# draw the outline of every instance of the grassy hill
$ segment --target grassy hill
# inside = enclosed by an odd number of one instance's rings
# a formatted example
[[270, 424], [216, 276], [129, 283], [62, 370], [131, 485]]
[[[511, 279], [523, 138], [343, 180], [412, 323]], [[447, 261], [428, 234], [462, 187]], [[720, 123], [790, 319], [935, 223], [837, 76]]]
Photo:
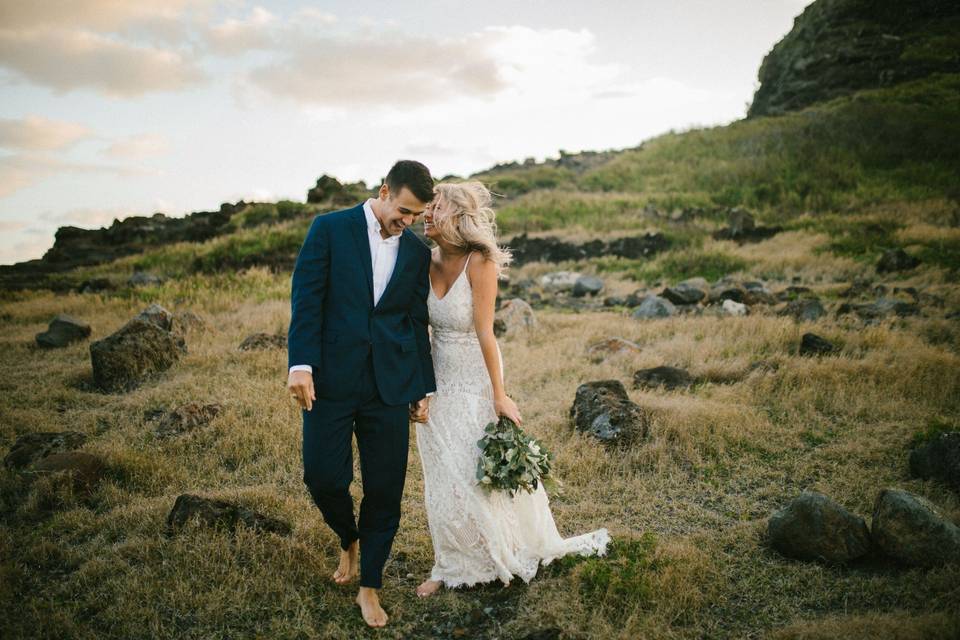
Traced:
[[[420, 460], [413, 442], [401, 526], [381, 594], [392, 624], [376, 634], [362, 626], [350, 589], [331, 584], [337, 545], [302, 484], [299, 413], [285, 393], [285, 351], [238, 351], [239, 342], [253, 332], [283, 333], [289, 321], [290, 267], [313, 215], [335, 208], [333, 202], [252, 204], [238, 208], [215, 238], [151, 246], [116, 260], [43, 275], [45, 288], [4, 291], [0, 303], [0, 443], [5, 451], [23, 434], [71, 429], [87, 435], [83, 450], [103, 457], [107, 473], [91, 491], [78, 490], [67, 476], [0, 470], [0, 627], [5, 638], [253, 637], [392, 638], [955, 638], [960, 636], [960, 564], [907, 569], [875, 555], [843, 567], [786, 559], [766, 541], [766, 518], [806, 488], [820, 491], [870, 521], [875, 498], [883, 487], [901, 487], [931, 500], [953, 523], [960, 523], [960, 497], [943, 482], [913, 478], [907, 469], [910, 448], [960, 426], [960, 192], [960, 75], [939, 74], [889, 87], [865, 90], [782, 115], [750, 118], [724, 126], [664, 134], [626, 151], [563, 155], [554, 161], [497, 166], [476, 176], [502, 194], [497, 213], [506, 245], [522, 234], [578, 242], [660, 232], [670, 248], [646, 258], [600, 257], [516, 266], [503, 296], [539, 297], [536, 332], [501, 338], [508, 390], [522, 408], [529, 431], [557, 455], [555, 466], [566, 488], [550, 500], [561, 534], [572, 535], [606, 525], [615, 541], [607, 559], [566, 558], [544, 568], [529, 585], [487, 586], [418, 600], [413, 591], [434, 561], [423, 508]], [[186, 332], [187, 355], [170, 370], [127, 394], [104, 394], [93, 389], [87, 341], [56, 350], [39, 349], [33, 339], [57, 313], [69, 313], [92, 325], [91, 341], [105, 337], [151, 302], [199, 315], [205, 325]], [[568, 268], [603, 277], [606, 297], [655, 291], [688, 276], [762, 282], [779, 300], [752, 304], [746, 317], [724, 317], [715, 304], [659, 320], [636, 321], [625, 306], [548, 295], [537, 286], [539, 275]], [[625, 449], [609, 448], [572, 428], [568, 412], [579, 383], [618, 379], [652, 418], [649, 437]], [[292, 524], [291, 536], [190, 527], [171, 537], [163, 529], [176, 496], [186, 492], [235, 501]], [[174, 440], [156, 436], [154, 414], [191, 401], [221, 403], [223, 410], [211, 423]], [[752, 210], [760, 224], [783, 229], [760, 242], [739, 242], [716, 236], [734, 206]], [[629, 388], [635, 370], [661, 365], [684, 367], [697, 383], [680, 390]], [[916, 305], [917, 314], [866, 320], [842, 308], [881, 297]], [[816, 296], [828, 313], [810, 322], [782, 315], [787, 299]], [[885, 273], [876, 268], [881, 253], [895, 247], [921, 260], [914, 269]], [[633, 341], [640, 349], [597, 360], [586, 348], [613, 336]], [[830, 356], [802, 357], [797, 350], [805, 332], [815, 332], [838, 346]], [[166, 279], [137, 287], [126, 281], [138, 270]]]

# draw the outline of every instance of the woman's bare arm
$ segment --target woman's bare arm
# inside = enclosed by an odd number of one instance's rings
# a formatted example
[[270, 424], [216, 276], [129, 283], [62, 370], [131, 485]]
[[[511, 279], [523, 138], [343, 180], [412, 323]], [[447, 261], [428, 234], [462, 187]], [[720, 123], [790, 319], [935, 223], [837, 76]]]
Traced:
[[508, 397], [505, 391], [499, 354], [493, 327], [496, 299], [498, 287], [496, 266], [494, 262], [486, 259], [480, 254], [476, 254], [470, 258], [467, 275], [471, 283], [474, 312], [474, 325], [486, 367], [493, 387], [495, 406], [498, 415], [504, 415], [518, 424], [522, 422], [519, 412], [513, 400]]

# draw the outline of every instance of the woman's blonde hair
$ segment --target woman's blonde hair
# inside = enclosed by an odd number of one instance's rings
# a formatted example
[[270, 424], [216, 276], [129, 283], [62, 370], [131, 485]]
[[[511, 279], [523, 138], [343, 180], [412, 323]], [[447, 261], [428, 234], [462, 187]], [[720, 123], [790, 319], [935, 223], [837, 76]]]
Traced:
[[449, 215], [443, 215], [438, 220], [435, 216], [433, 223], [445, 241], [466, 251], [478, 250], [488, 259], [495, 263], [498, 275], [504, 271], [512, 260], [509, 250], [501, 247], [496, 242], [497, 226], [495, 222], [495, 211], [491, 208], [492, 198], [490, 191], [479, 181], [454, 183], [441, 183], [434, 186], [436, 205], [440, 199], [448, 204], [450, 209]]

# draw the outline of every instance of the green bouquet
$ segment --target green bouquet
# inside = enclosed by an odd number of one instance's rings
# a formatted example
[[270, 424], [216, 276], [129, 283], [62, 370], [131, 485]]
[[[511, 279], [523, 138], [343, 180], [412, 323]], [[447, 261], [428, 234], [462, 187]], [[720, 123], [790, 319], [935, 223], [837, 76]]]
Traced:
[[555, 488], [558, 482], [551, 477], [552, 456], [539, 442], [526, 434], [509, 418], [502, 416], [497, 423], [489, 423], [485, 428], [485, 436], [476, 443], [481, 450], [477, 465], [476, 477], [479, 485], [490, 491], [497, 490], [508, 491], [512, 497], [520, 488], [530, 493], [536, 490], [540, 482], [544, 482], [545, 488]]

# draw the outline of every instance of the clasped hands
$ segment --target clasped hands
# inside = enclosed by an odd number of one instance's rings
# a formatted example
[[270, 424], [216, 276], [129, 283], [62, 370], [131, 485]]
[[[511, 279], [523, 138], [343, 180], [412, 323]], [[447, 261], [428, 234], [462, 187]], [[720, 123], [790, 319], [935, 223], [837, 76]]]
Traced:
[[[307, 371], [297, 370], [289, 373], [287, 387], [289, 393], [298, 403], [303, 410], [311, 411], [313, 403], [316, 399], [312, 373]], [[417, 402], [410, 404], [409, 411], [410, 420], [419, 423], [424, 423], [428, 420], [429, 404], [429, 397], [425, 397]]]

